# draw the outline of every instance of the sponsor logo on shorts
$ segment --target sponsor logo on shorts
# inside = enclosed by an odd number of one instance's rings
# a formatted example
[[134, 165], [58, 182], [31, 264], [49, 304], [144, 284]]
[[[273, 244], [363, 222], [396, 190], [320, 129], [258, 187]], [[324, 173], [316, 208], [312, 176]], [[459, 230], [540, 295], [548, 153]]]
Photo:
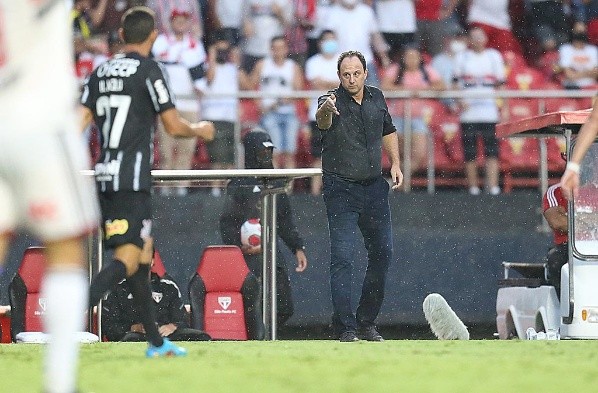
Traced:
[[232, 309], [228, 309], [232, 303], [232, 298], [229, 296], [219, 296], [218, 299], [218, 303], [221, 307], [221, 309], [215, 309], [214, 312], [216, 314], [236, 314], [238, 310]]
[[123, 235], [128, 232], [129, 226], [128, 220], [124, 219], [117, 219], [113, 220], [107, 220], [105, 223], [105, 238], [108, 239], [113, 236], [118, 235]]

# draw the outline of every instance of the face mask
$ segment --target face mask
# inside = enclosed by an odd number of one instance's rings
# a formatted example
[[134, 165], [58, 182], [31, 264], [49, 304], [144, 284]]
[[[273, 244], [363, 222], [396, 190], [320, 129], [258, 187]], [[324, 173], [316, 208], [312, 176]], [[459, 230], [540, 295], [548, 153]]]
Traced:
[[326, 40], [322, 42], [322, 53], [327, 54], [336, 54], [338, 50], [338, 42], [335, 40]]
[[462, 41], [454, 40], [456, 41], [451, 41], [450, 46], [450, 51], [454, 54], [464, 51], [467, 47], [466, 43], [465, 43]]

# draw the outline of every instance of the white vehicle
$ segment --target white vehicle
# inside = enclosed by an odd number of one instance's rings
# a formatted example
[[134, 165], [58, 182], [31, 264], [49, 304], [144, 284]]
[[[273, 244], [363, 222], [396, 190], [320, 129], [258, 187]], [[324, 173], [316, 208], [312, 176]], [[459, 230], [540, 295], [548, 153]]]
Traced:
[[[504, 262], [505, 275], [497, 296], [497, 326], [499, 338], [506, 339], [517, 337], [524, 340], [529, 327], [538, 332], [558, 331], [561, 338], [578, 339], [598, 339], [598, 141], [595, 141], [581, 164], [579, 196], [569, 202], [568, 212], [569, 240], [568, 262], [562, 267], [560, 301], [553, 286], [544, 285], [544, 264], [518, 263]], [[522, 120], [497, 125], [497, 137], [541, 137], [562, 136], [566, 138], [567, 153], [571, 153], [578, 131], [589, 115], [589, 110], [570, 112], [557, 112]], [[513, 278], [510, 274], [512, 270], [520, 272], [525, 278]]]

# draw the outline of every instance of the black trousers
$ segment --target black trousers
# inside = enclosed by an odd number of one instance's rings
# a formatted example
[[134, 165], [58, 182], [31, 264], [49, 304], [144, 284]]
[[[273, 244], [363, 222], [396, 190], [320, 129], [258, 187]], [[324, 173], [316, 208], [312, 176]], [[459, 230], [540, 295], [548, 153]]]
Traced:
[[546, 258], [547, 266], [547, 275], [548, 283], [556, 288], [557, 295], [560, 299], [561, 277], [561, 270], [562, 266], [568, 262], [568, 243], [557, 245], [550, 249], [548, 253]]
[[[168, 337], [172, 341], [208, 341], [212, 338], [206, 333], [200, 330], [189, 328], [179, 328]], [[146, 335], [142, 333], [134, 332], [129, 332], [119, 341], [126, 342], [146, 342]]]

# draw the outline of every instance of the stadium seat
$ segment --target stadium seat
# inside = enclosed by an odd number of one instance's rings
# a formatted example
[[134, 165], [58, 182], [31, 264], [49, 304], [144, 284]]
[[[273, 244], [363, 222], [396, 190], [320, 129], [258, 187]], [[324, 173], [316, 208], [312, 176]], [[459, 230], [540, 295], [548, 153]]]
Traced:
[[514, 187], [537, 187], [539, 183], [538, 173], [539, 165], [539, 144], [537, 139], [531, 138], [508, 138], [499, 140], [499, 163], [501, 171], [503, 174], [503, 191], [507, 193], [511, 192]]
[[10, 331], [11, 327], [10, 306], [0, 306], [0, 343], [11, 343], [11, 336]]
[[43, 332], [42, 318], [46, 306], [45, 299], [40, 296], [42, 279], [46, 265], [42, 247], [31, 247], [25, 250], [19, 269], [9, 284], [9, 300], [11, 308], [11, 339], [16, 342], [16, 335], [21, 332]]
[[202, 330], [209, 334], [214, 340], [237, 340], [262, 339], [264, 334], [261, 310], [260, 286], [257, 279], [248, 268], [240, 248], [236, 246], [217, 245], [205, 247], [196, 270], [189, 284], [189, 295], [191, 310], [191, 326], [196, 329]]
[[508, 121], [514, 121], [531, 117], [538, 115], [540, 112], [539, 108], [540, 108], [538, 99], [524, 98], [510, 98], [507, 102], [508, 117]]
[[154, 249], [153, 264], [151, 271], [156, 274], [161, 278], [167, 275], [166, 270], [161, 257], [157, 249]]

